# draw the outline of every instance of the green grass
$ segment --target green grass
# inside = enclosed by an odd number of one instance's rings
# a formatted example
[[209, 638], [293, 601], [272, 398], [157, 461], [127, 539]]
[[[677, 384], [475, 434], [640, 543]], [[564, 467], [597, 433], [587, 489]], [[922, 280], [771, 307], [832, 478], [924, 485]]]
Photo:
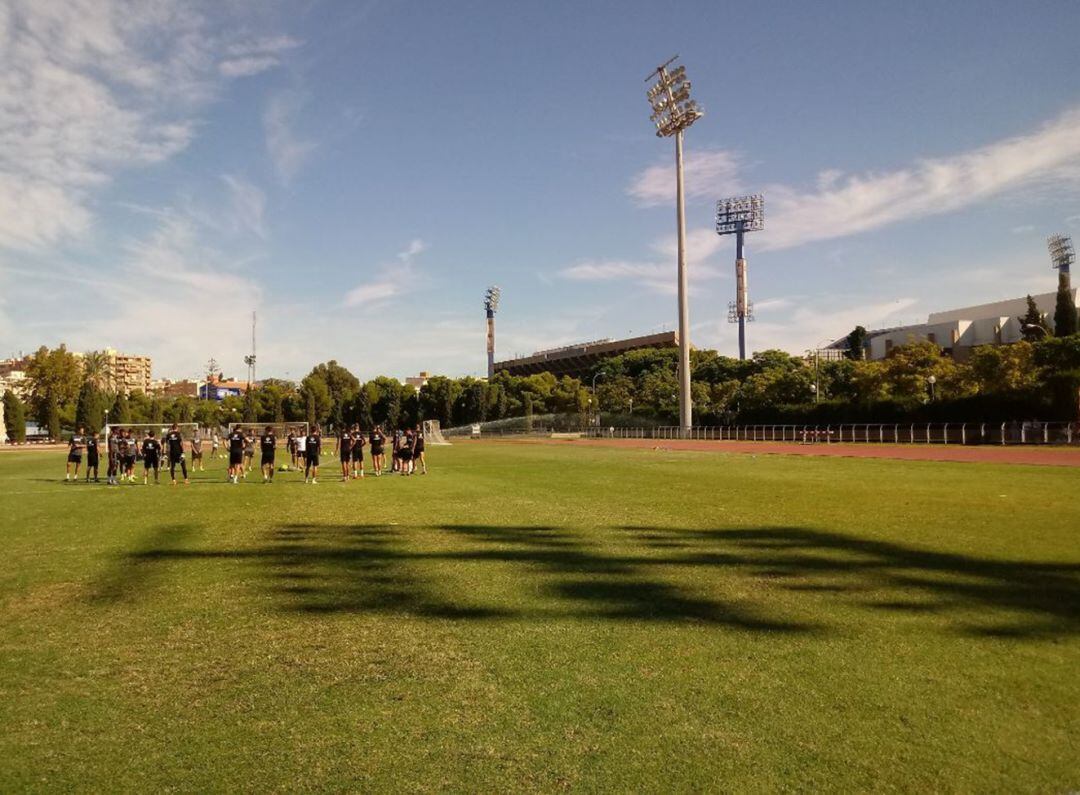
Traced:
[[225, 485], [220, 469], [200, 475], [189, 489], [66, 485], [58, 481], [63, 453], [0, 454], [0, 790], [554, 790], [831, 790], [1066, 791], [1080, 788], [1080, 510], [1075, 469], [618, 450], [577, 447], [463, 443], [430, 451], [431, 475], [340, 484], [328, 476], [315, 487], [287, 475], [272, 485]]

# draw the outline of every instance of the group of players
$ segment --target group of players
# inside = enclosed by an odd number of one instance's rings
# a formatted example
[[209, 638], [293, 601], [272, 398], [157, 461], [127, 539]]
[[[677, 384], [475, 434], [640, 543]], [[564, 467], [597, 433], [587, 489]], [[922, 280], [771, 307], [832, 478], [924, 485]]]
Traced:
[[[159, 442], [153, 429], [148, 430], [141, 442], [134, 437], [131, 429], [111, 428], [106, 441], [108, 459], [107, 484], [136, 483], [135, 467], [138, 457], [143, 461], [143, 483], [148, 485], [150, 476], [158, 483], [161, 468], [168, 467], [172, 485], [177, 485], [176, 468], [180, 467], [184, 485], [190, 484], [185, 456], [185, 439], [175, 422]], [[246, 477], [252, 467], [256, 442], [260, 449], [260, 466], [264, 483], [272, 482], [276, 463], [277, 436], [272, 426], [267, 426], [257, 440], [252, 427], [236, 427], [225, 437], [228, 453], [228, 481], [235, 484]], [[340, 460], [342, 482], [364, 477], [364, 447], [369, 444], [373, 476], [380, 477], [385, 470], [387, 436], [378, 425], [366, 435], [357, 424], [337, 434], [336, 452]], [[317, 483], [323, 442], [321, 428], [317, 425], [305, 434], [302, 428], [289, 431], [286, 442], [292, 465], [295, 469], [304, 468], [305, 483]], [[420, 467], [420, 474], [427, 474], [424, 437], [420, 426], [403, 432], [395, 431], [389, 439], [392, 450], [391, 472], [412, 476]], [[99, 441], [97, 432], [86, 433], [81, 426], [69, 442], [65, 481], [78, 480], [84, 450], [86, 455], [85, 479], [99, 482]], [[189, 442], [192, 471], [204, 471], [201, 434], [197, 431]], [[219, 440], [216, 432], [212, 436], [212, 448], [216, 456]]]

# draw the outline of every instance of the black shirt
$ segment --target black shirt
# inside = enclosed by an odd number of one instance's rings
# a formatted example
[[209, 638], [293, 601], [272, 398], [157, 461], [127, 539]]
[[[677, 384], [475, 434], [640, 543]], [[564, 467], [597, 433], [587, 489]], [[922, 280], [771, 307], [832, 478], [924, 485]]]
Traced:
[[87, 450], [88, 457], [98, 457], [98, 440], [94, 438], [87, 438], [85, 443]]
[[381, 446], [384, 441], [384, 437], [381, 432], [373, 431], [370, 436], [370, 444], [373, 446]]
[[273, 433], [260, 436], [260, 443], [261, 453], [263, 457], [273, 455], [276, 445], [276, 437]]
[[242, 433], [233, 431], [228, 437], [230, 452], [239, 454], [243, 452], [245, 444], [245, 439]]
[[366, 442], [363, 434], [358, 432], [354, 434], [353, 439], [353, 450], [357, 452], [361, 452]]
[[306, 454], [309, 456], [316, 456], [319, 454], [321, 445], [321, 437], [316, 435], [310, 435], [306, 437]]
[[183, 443], [182, 434], [178, 431], [169, 431], [166, 436], [170, 458], [180, 458], [183, 454]]
[[143, 457], [146, 458], [156, 457], [159, 455], [161, 448], [160, 442], [154, 438], [148, 438], [143, 441], [142, 448]]

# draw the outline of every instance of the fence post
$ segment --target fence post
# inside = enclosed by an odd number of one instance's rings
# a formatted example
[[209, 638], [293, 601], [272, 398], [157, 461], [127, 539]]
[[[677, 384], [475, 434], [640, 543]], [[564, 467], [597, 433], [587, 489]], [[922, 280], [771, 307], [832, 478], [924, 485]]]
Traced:
[[963, 423], [961, 431], [961, 444], [966, 446], [966, 423]]
[[929, 444], [931, 443], [931, 424], [929, 423], [927, 424], [926, 439], [926, 443]]
[[1049, 442], [1049, 423], [1044, 423], [1043, 428], [1043, 440], [1044, 444]]
[[946, 446], [948, 443], [948, 431], [949, 423], [945, 423], [943, 429], [943, 442]]

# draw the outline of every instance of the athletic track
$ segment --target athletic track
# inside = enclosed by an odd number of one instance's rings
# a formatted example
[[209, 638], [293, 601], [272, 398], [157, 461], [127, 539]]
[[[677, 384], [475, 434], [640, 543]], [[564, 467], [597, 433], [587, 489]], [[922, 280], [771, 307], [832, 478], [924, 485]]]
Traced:
[[969, 463], [988, 463], [1080, 467], [1080, 449], [1055, 447], [983, 446], [857, 444], [835, 443], [802, 444], [791, 442], [716, 441], [699, 440], [519, 438], [499, 440], [503, 443], [571, 444], [585, 446], [720, 452], [728, 453], [821, 456]]

